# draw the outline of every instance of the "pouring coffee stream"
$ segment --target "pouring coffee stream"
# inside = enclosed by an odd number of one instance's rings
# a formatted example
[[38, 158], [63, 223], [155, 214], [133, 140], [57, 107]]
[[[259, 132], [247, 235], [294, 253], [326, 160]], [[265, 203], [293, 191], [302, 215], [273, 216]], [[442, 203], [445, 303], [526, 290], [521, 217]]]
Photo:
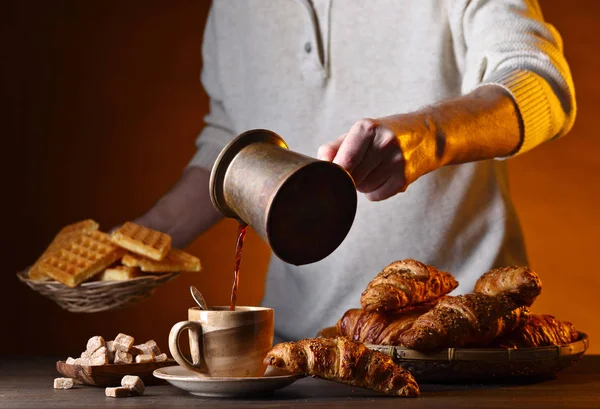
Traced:
[[238, 229], [238, 235], [236, 245], [236, 251], [234, 269], [234, 277], [232, 289], [230, 299], [230, 311], [234, 311], [236, 303], [237, 298], [237, 294], [239, 283], [239, 272], [242, 255], [243, 247], [244, 240], [246, 235], [247, 225], [240, 223]]
[[345, 169], [333, 163], [319, 160], [291, 151], [283, 139], [274, 132], [262, 129], [246, 131], [235, 138], [221, 151], [212, 169], [210, 179], [210, 194], [213, 205], [223, 216], [236, 219], [239, 223], [230, 309], [235, 310], [243, 242], [248, 224], [269, 245], [275, 256], [290, 264], [301, 265], [316, 262], [328, 256], [342, 243], [351, 228], [357, 208], [357, 194], [353, 180]]

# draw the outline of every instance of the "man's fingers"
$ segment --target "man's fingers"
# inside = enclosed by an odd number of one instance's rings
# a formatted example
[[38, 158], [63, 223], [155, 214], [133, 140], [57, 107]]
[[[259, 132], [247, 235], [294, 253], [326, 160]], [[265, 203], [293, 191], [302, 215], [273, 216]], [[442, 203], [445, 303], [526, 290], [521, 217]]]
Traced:
[[317, 159], [330, 162], [334, 160], [339, 148], [341, 145], [347, 134], [343, 134], [335, 140], [329, 143], [320, 146], [317, 153]]
[[356, 183], [358, 191], [362, 193], [368, 193], [372, 192], [376, 190], [381, 186], [391, 177], [392, 173], [389, 167], [380, 166], [372, 171], [361, 183]]
[[365, 155], [362, 160], [354, 170], [352, 173], [353, 180], [358, 188], [364, 180], [369, 177], [370, 174], [381, 165], [382, 161], [381, 153], [373, 150], [369, 150]]
[[405, 189], [404, 160], [403, 154], [396, 135], [391, 130], [377, 125], [376, 121], [368, 119], [362, 119], [354, 124], [348, 133], [343, 135], [334, 141], [321, 146], [316, 154], [319, 160], [332, 161], [346, 169], [352, 176], [359, 192], [365, 193], [368, 199], [375, 201], [387, 199]]
[[388, 153], [384, 159], [385, 165], [376, 168], [359, 184], [357, 184], [357, 190], [362, 193], [370, 193], [379, 189], [388, 179], [393, 178], [399, 180], [403, 186], [405, 182], [405, 170], [404, 172], [405, 162], [401, 151], [395, 151], [392, 153]]
[[360, 163], [357, 165], [352, 174], [355, 182], [359, 188], [364, 180], [371, 179], [370, 173], [377, 172], [373, 182], [378, 186], [381, 182], [389, 177], [391, 173], [395, 171], [394, 167], [389, 165], [398, 164], [398, 160], [393, 164], [394, 158], [402, 158], [402, 152], [398, 141], [393, 133], [384, 128], [378, 128], [372, 140], [370, 147]]
[[404, 175], [397, 174], [393, 174], [390, 178], [386, 180], [383, 184], [374, 190], [370, 192], [365, 194], [368, 200], [373, 201], [379, 201], [384, 200], [393, 196], [405, 190], [405, 180]]
[[354, 170], [363, 159], [372, 142], [375, 133], [376, 125], [374, 121], [368, 119], [364, 119], [355, 123], [347, 134], [337, 152], [333, 162], [345, 168], [348, 172], [352, 173]]

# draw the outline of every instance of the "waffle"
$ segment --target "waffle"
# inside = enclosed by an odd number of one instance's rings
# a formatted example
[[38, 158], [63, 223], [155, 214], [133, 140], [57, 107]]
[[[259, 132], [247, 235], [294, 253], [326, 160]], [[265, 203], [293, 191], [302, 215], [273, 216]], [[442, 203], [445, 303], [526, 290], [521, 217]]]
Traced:
[[30, 279], [34, 280], [43, 281], [50, 280], [51, 278], [44, 274], [39, 268], [41, 261], [47, 256], [63, 247], [65, 243], [79, 235], [87, 232], [96, 231], [99, 227], [98, 223], [91, 219], [88, 219], [66, 226], [62, 229], [59, 232], [44, 252], [30, 269], [28, 275]]
[[94, 231], [82, 234], [72, 239], [62, 247], [56, 251], [42, 259], [39, 268], [42, 273], [70, 287], [75, 287], [95, 275], [109, 266], [124, 255], [125, 250], [111, 243], [107, 234], [99, 231]]
[[157, 261], [149, 259], [145, 257], [134, 254], [127, 254], [123, 257], [122, 262], [124, 265], [132, 267], [140, 267], [143, 272], [157, 273], [160, 272], [196, 272], [201, 270], [200, 260], [198, 258], [183, 251], [172, 248], [162, 261]]
[[131, 279], [140, 276], [140, 269], [136, 267], [122, 266], [116, 266], [111, 268], [108, 268], [98, 275], [97, 279], [100, 281], [121, 281]]
[[110, 239], [112, 242], [134, 253], [159, 261], [163, 260], [171, 248], [171, 237], [168, 235], [131, 222], [127, 222], [111, 234]]
[[57, 234], [56, 239], [63, 238], [67, 235], [71, 233], [78, 232], [89, 232], [93, 231], [98, 230], [100, 224], [91, 219], [87, 219], [82, 221], [66, 226]]

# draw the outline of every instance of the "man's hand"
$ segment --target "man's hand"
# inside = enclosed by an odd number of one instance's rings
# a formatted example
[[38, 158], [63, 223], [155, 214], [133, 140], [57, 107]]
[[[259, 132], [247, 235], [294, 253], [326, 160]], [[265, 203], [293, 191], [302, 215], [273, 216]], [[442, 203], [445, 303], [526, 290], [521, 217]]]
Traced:
[[332, 142], [321, 146], [318, 151], [317, 159], [331, 161], [345, 168], [352, 176], [359, 191], [366, 194], [368, 199], [374, 201], [384, 200], [404, 190], [418, 178], [442, 166], [509, 155], [518, 148], [521, 138], [521, 132], [518, 113], [511, 97], [500, 87], [491, 85], [479, 88], [465, 96], [428, 107], [416, 112], [374, 119], [362, 119], [355, 123], [348, 132]]
[[427, 143], [431, 136], [427, 128], [419, 125], [419, 119], [414, 116], [406, 115], [376, 119], [361, 119], [352, 126], [348, 132], [336, 140], [319, 148], [317, 157], [322, 160], [331, 161], [345, 168], [352, 176], [359, 192], [365, 193], [369, 200], [377, 201], [386, 199], [405, 190], [410, 183], [430, 169], [421, 168], [411, 174], [407, 173], [407, 160], [411, 153], [405, 151], [408, 146], [417, 146]]

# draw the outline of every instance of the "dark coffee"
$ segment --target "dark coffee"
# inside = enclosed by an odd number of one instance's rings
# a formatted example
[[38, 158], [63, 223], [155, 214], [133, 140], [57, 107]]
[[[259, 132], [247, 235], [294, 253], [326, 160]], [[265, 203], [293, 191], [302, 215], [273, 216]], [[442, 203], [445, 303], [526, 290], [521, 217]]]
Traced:
[[234, 270], [234, 278], [231, 295], [230, 302], [230, 311], [234, 311], [235, 309], [239, 279], [239, 269], [241, 261], [244, 240], [246, 235], [247, 225], [240, 223], [238, 230], [238, 235], [236, 245], [236, 250]]

